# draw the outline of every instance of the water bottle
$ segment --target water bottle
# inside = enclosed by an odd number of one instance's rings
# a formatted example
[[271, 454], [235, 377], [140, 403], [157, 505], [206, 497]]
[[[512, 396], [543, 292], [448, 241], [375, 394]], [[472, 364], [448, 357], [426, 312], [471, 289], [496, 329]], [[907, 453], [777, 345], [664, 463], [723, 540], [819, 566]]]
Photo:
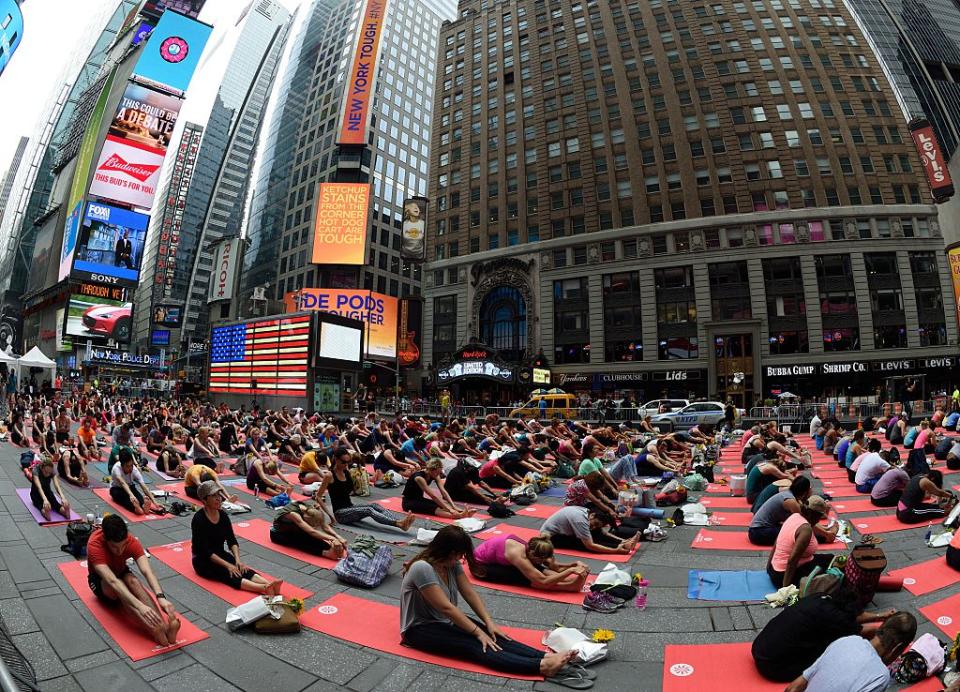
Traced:
[[101, 526], [103, 518], [102, 508], [98, 503], [95, 508], [95, 513], [94, 526], [97, 527]]
[[642, 578], [636, 583], [637, 590], [637, 594], [635, 602], [636, 607], [644, 611], [647, 604], [647, 590], [650, 582], [646, 579]]
[[925, 535], [925, 542], [928, 543], [930, 542], [932, 534], [932, 522], [928, 522], [928, 527], [927, 531]]

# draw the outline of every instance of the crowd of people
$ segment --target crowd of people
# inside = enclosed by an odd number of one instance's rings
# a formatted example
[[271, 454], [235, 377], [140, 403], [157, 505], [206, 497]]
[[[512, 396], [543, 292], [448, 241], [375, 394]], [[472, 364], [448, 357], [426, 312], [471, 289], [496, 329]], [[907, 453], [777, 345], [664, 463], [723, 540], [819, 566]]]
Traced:
[[[623, 493], [647, 478], [682, 478], [703, 461], [697, 453], [720, 442], [710, 425], [661, 434], [645, 419], [612, 426], [559, 419], [472, 417], [349, 417], [309, 415], [300, 409], [233, 409], [196, 400], [133, 399], [94, 393], [54, 399], [14, 395], [2, 431], [12, 443], [36, 449], [39, 461], [31, 470], [31, 502], [49, 519], [52, 511], [66, 516], [71, 508], [59, 482], [86, 488], [97, 474], [89, 466], [106, 460], [112, 502], [134, 514], [166, 511], [150, 492], [142, 475], [150, 470], [181, 483], [186, 496], [201, 504], [191, 521], [193, 570], [200, 576], [255, 594], [278, 595], [283, 582], [266, 578], [243, 560], [224, 502], [238, 502], [225, 476], [240, 474], [247, 488], [265, 499], [294, 492], [294, 478], [309, 498], [288, 502], [274, 514], [271, 542], [335, 560], [347, 555], [349, 542], [340, 530], [366, 520], [408, 532], [417, 516], [462, 519], [506, 509], [517, 490], [548, 478], [563, 479], [563, 505], [544, 520], [536, 537], [522, 538], [508, 530], [478, 545], [457, 525], [442, 527], [427, 548], [403, 565], [400, 637], [411, 647], [473, 661], [507, 673], [540, 674], [558, 683], [583, 689], [596, 677], [566, 655], [545, 654], [504, 637], [469, 579], [549, 591], [581, 592], [591, 572], [583, 561], [558, 559], [557, 551], [630, 555], [642, 540], [659, 540], [645, 513], [623, 502]], [[744, 431], [739, 448], [746, 478], [745, 499], [754, 513], [747, 532], [750, 542], [771, 548], [766, 570], [776, 587], [794, 584], [831, 561], [818, 547], [836, 539], [838, 525], [822, 521], [830, 514], [829, 499], [812, 493], [809, 453], [773, 422]], [[860, 677], [878, 674], [875, 660], [886, 661], [912, 639], [917, 623], [906, 613], [868, 614], [856, 611], [849, 596], [839, 595], [786, 610], [757, 637], [753, 652], [760, 672], [799, 690], [840, 672], [833, 670], [844, 657], [863, 661]], [[843, 431], [838, 421], [814, 418], [809, 433], [818, 448], [833, 454], [860, 491], [879, 507], [894, 507], [903, 522], [926, 521], [947, 511], [954, 500], [939, 472], [928, 467], [913, 474], [865, 430]], [[161, 645], [174, 640], [180, 623], [121, 518], [114, 514], [94, 533], [89, 585], [100, 600], [122, 604]], [[903, 430], [903, 447], [927, 450], [960, 467], [960, 444], [944, 447], [938, 433], [953, 414]], [[400, 512], [358, 498], [363, 483], [398, 486]], [[807, 647], [792, 654], [784, 647], [783, 633], [800, 631], [829, 610], [837, 623], [799, 640]], [[623, 604], [610, 596], [584, 600], [584, 607], [610, 613]], [[900, 420], [870, 422], [896, 441]], [[960, 543], [948, 550], [947, 561], [960, 570]], [[128, 570], [127, 557], [139, 565], [149, 590]], [[855, 625], [883, 622], [863, 639]], [[474, 613], [470, 617], [460, 607], [461, 597]]]

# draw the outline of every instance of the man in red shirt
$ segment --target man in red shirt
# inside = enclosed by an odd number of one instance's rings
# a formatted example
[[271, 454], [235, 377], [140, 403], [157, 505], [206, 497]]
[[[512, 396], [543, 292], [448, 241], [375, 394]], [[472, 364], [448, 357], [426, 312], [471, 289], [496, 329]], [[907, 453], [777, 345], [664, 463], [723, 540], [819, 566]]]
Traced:
[[[140, 541], [129, 533], [125, 522], [120, 516], [113, 514], [103, 518], [102, 527], [91, 534], [87, 546], [88, 580], [89, 586], [100, 602], [110, 606], [121, 606], [146, 630], [160, 646], [176, 645], [180, 623], [174, 606], [165, 596], [151, 568]], [[126, 562], [129, 557], [133, 559], [150, 587], [151, 592], [145, 588], [138, 577], [131, 572]]]

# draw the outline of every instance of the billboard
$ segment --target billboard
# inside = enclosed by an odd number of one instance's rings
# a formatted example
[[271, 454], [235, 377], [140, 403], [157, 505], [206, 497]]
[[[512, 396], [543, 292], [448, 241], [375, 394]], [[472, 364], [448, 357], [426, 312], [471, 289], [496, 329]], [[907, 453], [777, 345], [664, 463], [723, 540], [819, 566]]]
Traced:
[[136, 46], [146, 40], [153, 28], [153, 23], [146, 21], [141, 21], [134, 34], [131, 44], [132, 46]]
[[136, 143], [113, 135], [107, 135], [97, 165], [90, 188], [90, 194], [144, 209], [150, 209], [158, 186], [161, 168], [165, 152], [163, 148]]
[[181, 99], [158, 92], [135, 83], [128, 83], [109, 130], [109, 134], [120, 140], [125, 140], [131, 144], [137, 144], [166, 151], [182, 104]]
[[398, 298], [365, 290], [343, 289], [307, 288], [294, 292], [289, 292], [284, 296], [287, 312], [308, 311], [316, 311], [327, 312], [362, 321], [367, 323], [365, 356], [369, 358], [391, 360], [397, 357], [397, 347]]
[[328, 313], [318, 313], [316, 321], [316, 335], [314, 349], [316, 367], [325, 368], [359, 370], [362, 364], [364, 346], [363, 339], [366, 324], [358, 320], [350, 319]]
[[45, 223], [41, 229], [36, 235], [29, 277], [27, 283], [27, 293], [32, 292], [44, 287], [53, 249], [55, 227], [55, 223]]
[[403, 209], [401, 240], [401, 256], [406, 259], [421, 262], [425, 260], [426, 247], [425, 242], [425, 236], [428, 200], [422, 197], [415, 197], [404, 200]]
[[370, 185], [365, 183], [321, 183], [319, 187], [313, 242], [312, 264], [341, 264], [362, 265], [366, 263], [365, 252]]
[[154, 30], [150, 35], [133, 71], [135, 78], [146, 83], [182, 93], [186, 91], [211, 33], [212, 27], [175, 12], [166, 11], [161, 16]]
[[71, 351], [73, 347], [72, 338], [64, 335], [66, 308], [61, 308], [56, 311], [56, 320], [55, 339], [56, 351]]
[[240, 238], [224, 239], [218, 245], [215, 252], [208, 301], [210, 303], [221, 300], [230, 300], [234, 297], [235, 285], [240, 249]]
[[104, 298], [95, 298], [74, 293], [69, 296], [63, 330], [64, 335], [84, 340], [88, 339], [99, 340], [112, 339], [121, 343], [128, 343], [130, 339], [132, 316], [132, 303]]
[[147, 0], [139, 13], [143, 16], [159, 19], [167, 9], [173, 10], [182, 14], [196, 19], [205, 4], [206, 0]]
[[379, 48], [384, 26], [387, 0], [367, 0], [361, 19], [358, 42], [344, 94], [344, 107], [339, 140], [340, 144], [363, 145], [367, 143], [367, 134], [373, 100]]
[[70, 275], [76, 244], [79, 228], [83, 202], [81, 200], [73, 209], [66, 219], [62, 242], [58, 275], [58, 281], [62, 281]]
[[171, 333], [170, 330], [162, 329], [154, 329], [151, 333], [151, 345], [158, 346], [168, 346], [170, 343], [170, 337]]
[[955, 306], [957, 314], [958, 323], [960, 323], [960, 246], [952, 247], [948, 252], [948, 259], [950, 270], [954, 295]]
[[307, 373], [310, 351], [311, 315], [295, 315], [288, 318], [255, 320], [230, 325], [214, 327], [211, 332], [209, 391], [213, 393], [256, 395], [280, 395], [305, 397], [307, 393]]
[[181, 307], [170, 305], [155, 305], [153, 308], [153, 323], [157, 325], [173, 327], [180, 327], [182, 320], [182, 314]]
[[918, 118], [911, 121], [908, 126], [915, 145], [920, 155], [935, 203], [942, 203], [954, 195], [954, 187], [947, 166], [947, 161], [937, 140], [932, 125], [924, 118]]
[[400, 367], [416, 367], [419, 363], [421, 354], [422, 336], [422, 325], [423, 303], [420, 298], [405, 298], [400, 300], [399, 309], [398, 356]]
[[75, 255], [71, 275], [77, 279], [121, 286], [135, 287], [138, 281], [149, 216], [98, 202], [89, 202], [77, 235]]

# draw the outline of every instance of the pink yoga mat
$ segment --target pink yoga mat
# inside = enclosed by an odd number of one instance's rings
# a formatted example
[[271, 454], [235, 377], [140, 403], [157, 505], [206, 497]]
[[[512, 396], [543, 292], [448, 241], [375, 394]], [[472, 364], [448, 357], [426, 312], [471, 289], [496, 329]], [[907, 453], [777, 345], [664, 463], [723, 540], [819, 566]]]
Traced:
[[521, 586], [501, 584], [485, 581], [474, 576], [466, 565], [463, 571], [471, 583], [489, 589], [519, 595], [539, 600], [579, 605], [583, 602], [584, 594], [590, 591], [589, 587], [596, 580], [596, 575], [588, 576], [586, 584], [580, 592], [569, 592], [545, 590]]
[[248, 519], [234, 522], [234, 533], [238, 536], [264, 547], [274, 551], [316, 566], [331, 569], [337, 564], [337, 560], [327, 558], [292, 548], [279, 545], [271, 541], [269, 535], [272, 524], [262, 519]]
[[50, 526], [82, 519], [72, 508], [69, 511], [70, 517], [66, 518], [51, 509], [51, 520], [48, 521], [38, 509], [34, 506], [30, 497], [30, 488], [21, 488], [16, 491], [17, 496], [19, 497], [35, 520], [39, 525]]
[[[251, 600], [256, 594], [238, 589], [233, 589], [228, 585], [221, 582], [207, 579], [197, 575], [192, 566], [191, 545], [190, 541], [151, 547], [149, 551], [152, 555], [187, 579], [193, 582], [210, 593], [235, 606], [245, 603]], [[296, 598], [305, 599], [311, 597], [314, 593], [291, 584], [284, 582], [281, 592], [285, 599]], [[256, 569], [256, 565], [248, 565], [267, 580], [274, 579], [269, 575]], [[245, 556], [241, 555], [241, 560], [246, 560]]]
[[[770, 552], [770, 546], [757, 546], [750, 542], [746, 531], [726, 531], [701, 528], [691, 544], [691, 548], [702, 549], [725, 550], [760, 551]], [[841, 542], [835, 542], [831, 544], [819, 544], [819, 550], [846, 550], [846, 545]]]
[[874, 517], [864, 517], [850, 518], [850, 523], [861, 535], [882, 533], [914, 529], [925, 529], [927, 524], [907, 524], [898, 520], [895, 514], [890, 514]]
[[749, 527], [754, 514], [747, 512], [714, 512], [710, 517], [711, 522], [716, 522], [718, 526], [743, 527]]
[[751, 506], [743, 496], [738, 497], [728, 496], [730, 497], [718, 496], [701, 496], [697, 501], [704, 505], [707, 509], [738, 509], [749, 510]]
[[[394, 496], [378, 500], [378, 504], [389, 510], [402, 514], [407, 514], [402, 508], [402, 498], [398, 496]], [[445, 524], [453, 524], [456, 520], [444, 517], [414, 513], [417, 516], [429, 520]], [[492, 518], [486, 513], [477, 512], [473, 517], [483, 521], [488, 521]], [[456, 503], [462, 505], [465, 503]]]
[[58, 567], [71, 587], [105, 630], [131, 660], [138, 661], [169, 652], [208, 638], [208, 634], [180, 616], [181, 625], [176, 645], [160, 647], [124, 613], [123, 609], [118, 607], [114, 608], [103, 605], [92, 592], [87, 582], [88, 569], [86, 561], [60, 563]]
[[960, 593], [918, 609], [922, 614], [942, 631], [952, 640], [960, 630]]
[[889, 576], [902, 579], [904, 587], [914, 595], [923, 595], [957, 583], [960, 579], [960, 573], [947, 565], [944, 557], [942, 555], [938, 557], [889, 572]]
[[[886, 508], [879, 507], [873, 504], [869, 498], [869, 495], [861, 495], [861, 498], [847, 499], [836, 499], [830, 502], [833, 509], [839, 514], [845, 514], [859, 512], [882, 511]], [[859, 521], [856, 519], [850, 519], [850, 521]]]
[[[448, 658], [404, 646], [400, 639], [400, 614], [399, 607], [340, 593], [321, 604], [308, 610], [301, 618], [302, 625], [335, 638], [355, 643], [374, 650], [395, 655], [405, 659], [434, 664], [446, 668], [525, 680], [542, 680], [543, 676], [528, 676], [500, 672], [466, 661]], [[540, 650], [545, 649], [540, 643], [543, 633], [538, 630], [504, 627], [503, 631], [511, 638]]]
[[725, 691], [732, 690], [784, 690], [784, 683], [773, 683], [763, 678], [756, 669], [751, 652], [752, 642], [694, 645], [669, 645], [665, 646], [662, 688], [665, 692], [701, 692], [705, 690]]
[[158, 515], [151, 513], [147, 513], [143, 515], [137, 515], [118, 505], [110, 498], [109, 488], [98, 488], [93, 490], [93, 493], [109, 506], [108, 509], [118, 513], [124, 517], [128, 522], [139, 522], [161, 520], [168, 518], [169, 515]]
[[[524, 541], [540, 535], [539, 530], [502, 523], [493, 528], [489, 528], [475, 534], [476, 539], [485, 540], [500, 535], [507, 535], [512, 534]], [[576, 557], [623, 563], [629, 561], [636, 552], [629, 554], [597, 553], [556, 548], [556, 553]]]

